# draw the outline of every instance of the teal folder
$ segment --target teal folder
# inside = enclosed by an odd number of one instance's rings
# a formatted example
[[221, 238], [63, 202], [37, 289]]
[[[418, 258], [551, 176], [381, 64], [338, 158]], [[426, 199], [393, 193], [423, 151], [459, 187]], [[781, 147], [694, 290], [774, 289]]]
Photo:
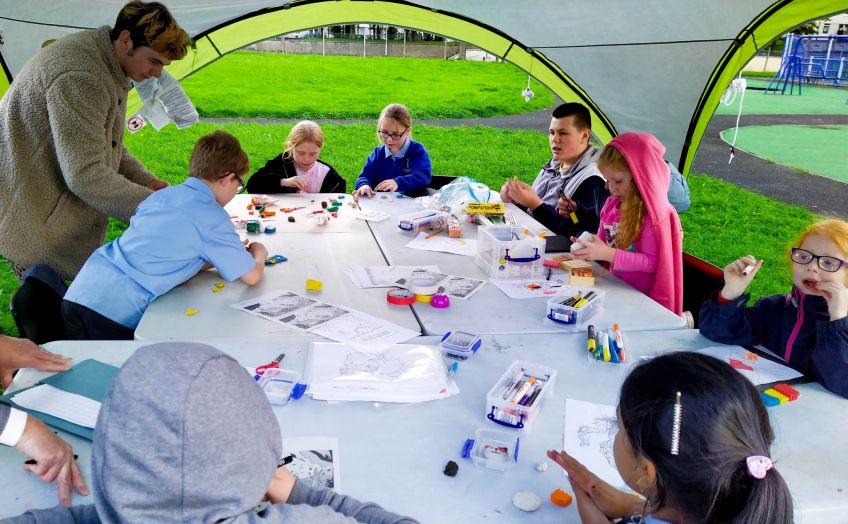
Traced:
[[[120, 369], [93, 359], [89, 359], [79, 363], [67, 371], [53, 375], [42, 380], [33, 387], [43, 384], [47, 384], [70, 393], [77, 394], [97, 401], [102, 402], [113, 379]], [[19, 407], [14, 401], [15, 395], [30, 388], [26, 388], [0, 397], [5, 402], [30, 413], [49, 425], [89, 440], [93, 440], [93, 430], [44, 413]]]

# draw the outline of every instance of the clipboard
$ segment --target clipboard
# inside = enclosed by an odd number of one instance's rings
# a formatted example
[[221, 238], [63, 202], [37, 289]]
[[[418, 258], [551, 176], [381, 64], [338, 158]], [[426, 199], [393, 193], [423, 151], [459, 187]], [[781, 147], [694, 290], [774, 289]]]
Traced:
[[14, 397], [19, 393], [40, 385], [47, 384], [67, 392], [77, 394], [99, 402], [102, 402], [119, 368], [104, 363], [93, 359], [87, 359], [74, 366], [70, 370], [50, 376], [30, 387], [0, 397], [0, 401], [31, 414], [50, 426], [92, 441], [94, 430], [41, 412], [20, 407], [14, 401]]

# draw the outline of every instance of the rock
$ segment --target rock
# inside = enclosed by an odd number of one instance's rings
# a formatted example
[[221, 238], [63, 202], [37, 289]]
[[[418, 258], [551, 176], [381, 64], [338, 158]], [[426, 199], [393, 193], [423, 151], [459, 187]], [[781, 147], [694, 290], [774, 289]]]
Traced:
[[543, 461], [536, 466], [537, 471], [542, 472], [546, 472], [548, 469], [548, 463]]
[[532, 512], [538, 510], [541, 506], [542, 501], [535, 493], [527, 491], [514, 493], [512, 501], [514, 506], [519, 509], [526, 512]]
[[457, 475], [458, 469], [458, 464], [453, 461], [449, 461], [446, 465], [443, 472], [446, 476], [453, 477]]

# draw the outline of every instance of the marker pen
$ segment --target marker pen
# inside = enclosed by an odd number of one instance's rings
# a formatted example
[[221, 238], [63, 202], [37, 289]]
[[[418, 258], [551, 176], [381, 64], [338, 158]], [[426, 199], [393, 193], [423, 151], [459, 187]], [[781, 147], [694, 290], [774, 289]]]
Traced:
[[518, 371], [509, 384], [504, 390], [502, 397], [503, 400], [507, 400], [509, 397], [512, 390], [522, 379], [524, 375], [522, 371]]
[[614, 322], [613, 327], [616, 342], [619, 352], [619, 357], [622, 363], [627, 361], [626, 355], [623, 342], [623, 338], [621, 333], [619, 324]]
[[588, 325], [588, 334], [587, 339], [588, 351], [591, 353], [595, 353], [597, 349], [595, 338], [595, 329], [593, 325]]
[[748, 276], [755, 266], [749, 264], [743, 269], [742, 274], [744, 276]]
[[610, 362], [611, 360], [609, 344], [609, 340], [606, 332], [600, 332], [601, 346], [603, 349], [603, 360], [606, 362]]
[[525, 381], [522, 385], [516, 392], [509, 402], [516, 403], [521, 399], [524, 394], [528, 392], [535, 381], [535, 377], [530, 377], [529, 380]]

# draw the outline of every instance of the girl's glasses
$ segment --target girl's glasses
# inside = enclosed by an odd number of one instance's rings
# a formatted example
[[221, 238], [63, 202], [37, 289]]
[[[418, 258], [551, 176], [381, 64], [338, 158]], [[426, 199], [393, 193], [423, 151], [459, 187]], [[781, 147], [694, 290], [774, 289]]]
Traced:
[[378, 131], [379, 136], [384, 140], [390, 138], [394, 140], [398, 140], [403, 137], [408, 130], [408, 128], [403, 131], [404, 132], [398, 133], [392, 133], [387, 131], [381, 130]]
[[828, 256], [818, 256], [806, 250], [799, 248], [793, 248], [791, 251], [791, 258], [793, 262], [803, 265], [811, 263], [813, 259], [817, 259], [819, 268], [827, 272], [837, 272], [846, 262], [837, 258]]

